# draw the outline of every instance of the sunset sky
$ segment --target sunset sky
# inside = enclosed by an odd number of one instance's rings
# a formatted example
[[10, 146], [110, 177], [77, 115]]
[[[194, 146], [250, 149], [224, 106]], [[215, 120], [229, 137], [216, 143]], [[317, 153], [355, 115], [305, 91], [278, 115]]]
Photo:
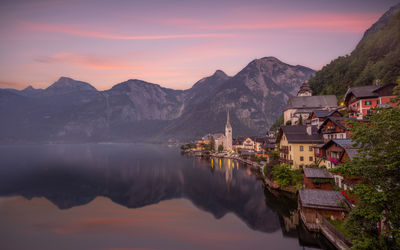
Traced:
[[351, 52], [366, 30], [386, 11], [399, 0], [338, 0], [334, 1], [322, 0], [286, 0], [242, 1], [228, 0], [220, 1], [168, 0], [126, 1], [60, 1], [56, 0], [16, 1], [3, 1], [0, 10], [0, 88], [13, 88], [22, 89], [29, 85], [39, 88], [45, 88], [62, 76], [72, 77], [77, 80], [87, 81], [100, 90], [108, 89], [117, 83], [130, 79], [139, 79], [177, 89], [187, 89], [200, 79], [211, 74], [219, 68], [229, 75], [234, 75], [252, 60], [266, 56], [274, 56], [286, 63], [304, 65], [317, 70], [337, 57]]

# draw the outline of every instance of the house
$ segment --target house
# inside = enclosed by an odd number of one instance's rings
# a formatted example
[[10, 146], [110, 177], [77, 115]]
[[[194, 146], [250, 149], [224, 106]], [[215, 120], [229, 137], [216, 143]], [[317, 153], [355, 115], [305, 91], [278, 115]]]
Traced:
[[317, 168], [304, 168], [304, 187], [307, 189], [314, 189], [329, 190], [333, 190], [333, 186], [334, 178], [331, 173], [327, 172], [325, 169]]
[[300, 88], [299, 92], [298, 92], [297, 96], [293, 96], [288, 99], [287, 105], [284, 111], [284, 124], [286, 124], [289, 120], [293, 125], [299, 122], [300, 116], [304, 122], [308, 118], [310, 113], [314, 110], [319, 109], [324, 109], [328, 110], [337, 108], [337, 99], [335, 95], [316, 96], [312, 96], [312, 92], [308, 84], [304, 83]]
[[397, 85], [393, 84], [380, 85], [378, 81], [377, 84], [373, 85], [353, 87], [348, 89], [345, 95], [345, 104], [348, 108], [349, 116], [354, 117], [361, 119], [366, 116], [370, 115], [372, 111], [371, 109], [381, 106], [386, 105], [390, 105], [398, 108], [398, 103], [396, 104], [390, 103], [390, 100], [396, 96], [393, 93], [393, 88]]
[[369, 122], [366, 120], [360, 120], [355, 118], [343, 117], [328, 117], [321, 125], [318, 132], [322, 134], [323, 136], [324, 142], [327, 142], [332, 139], [347, 139], [351, 138], [352, 132], [348, 129], [351, 127], [350, 122]]
[[311, 125], [316, 126], [319, 128], [325, 120], [329, 117], [341, 117], [343, 116], [339, 111], [335, 110], [323, 110], [319, 109], [317, 110], [313, 110], [310, 115], [308, 119], [311, 121]]
[[277, 141], [280, 146], [279, 150], [280, 152], [280, 163], [289, 163], [293, 169], [297, 169], [305, 167], [303, 166], [314, 164], [314, 150], [313, 146], [319, 144], [323, 142], [322, 136], [317, 133], [317, 127], [309, 125], [298, 125], [294, 126], [281, 126], [278, 134]]
[[298, 197], [298, 205], [300, 213], [302, 219], [305, 224], [316, 224], [317, 222], [318, 215], [335, 220], [343, 220], [347, 216], [350, 205], [344, 196], [338, 191], [325, 190], [313, 189], [300, 189]]
[[353, 146], [354, 142], [350, 139], [333, 139], [328, 142], [324, 144], [320, 149], [319, 147], [320, 153], [319, 151], [318, 157], [322, 157], [325, 161], [327, 163], [326, 168], [333, 168], [338, 166], [342, 164], [347, 161], [352, 160], [357, 154], [358, 150], [358, 146]]

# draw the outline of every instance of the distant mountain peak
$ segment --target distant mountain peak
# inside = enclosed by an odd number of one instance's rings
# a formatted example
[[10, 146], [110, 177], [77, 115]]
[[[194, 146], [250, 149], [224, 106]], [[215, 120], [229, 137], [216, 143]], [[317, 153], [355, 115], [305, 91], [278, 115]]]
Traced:
[[76, 91], [97, 91], [97, 89], [88, 83], [86, 82], [78, 81], [68, 77], [60, 77], [57, 81], [47, 88], [46, 87], [46, 92], [52, 94], [63, 94]]
[[225, 78], [229, 77], [224, 71], [217, 69], [219, 70], [216, 70], [214, 74], [213, 73], [212, 77]]
[[24, 89], [22, 90], [24, 91], [28, 91], [35, 90], [35, 88], [31, 85], [30, 85]]

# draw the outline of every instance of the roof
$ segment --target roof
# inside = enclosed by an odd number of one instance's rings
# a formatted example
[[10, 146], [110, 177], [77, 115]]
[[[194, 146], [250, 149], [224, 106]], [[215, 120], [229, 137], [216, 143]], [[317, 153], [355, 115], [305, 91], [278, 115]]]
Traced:
[[350, 139], [332, 139], [332, 141], [336, 143], [338, 145], [344, 148], [354, 148], [353, 146], [354, 142]]
[[286, 110], [288, 109], [299, 108], [309, 108], [307, 109], [313, 108], [334, 107], [338, 106], [337, 105], [337, 99], [335, 95], [326, 95], [322, 96], [294, 96], [290, 97], [287, 103]]
[[362, 86], [354, 87], [348, 89], [345, 95], [345, 103], [349, 103], [348, 102], [353, 94], [356, 98], [363, 98], [374, 97], [378, 97], [378, 94], [373, 91], [377, 89], [377, 86], [375, 85], [370, 85], [366, 86]]
[[339, 127], [345, 130], [347, 129], [347, 123], [350, 121], [358, 121], [356, 122], [363, 121], [367, 121], [365, 120], [360, 120], [356, 118], [352, 117], [335, 117], [331, 116], [333, 117], [327, 117], [327, 119], [323, 122], [319, 128], [319, 131], [321, 131], [325, 124], [326, 124], [330, 121], [331, 121]]
[[332, 110], [319, 109], [317, 110], [313, 110], [312, 114], [313, 112], [317, 118], [323, 118], [331, 116], [334, 113], [338, 111], [336, 109]]
[[314, 143], [318, 144], [323, 142], [323, 138], [321, 134], [318, 133], [318, 131], [317, 126], [311, 126], [312, 131], [311, 135], [307, 134], [307, 125], [297, 125], [293, 126], [281, 126], [279, 135], [277, 139], [277, 143], [281, 138], [284, 133], [289, 143]]
[[310, 178], [326, 178], [333, 179], [333, 176], [328, 172], [324, 169], [316, 168], [304, 168], [304, 173], [305, 177]]
[[345, 148], [345, 150], [351, 161], [352, 160], [353, 160], [354, 157], [357, 156], [358, 152], [358, 148]]
[[310, 208], [323, 208], [333, 210], [345, 210], [345, 205], [346, 201], [344, 196], [338, 191], [333, 191], [313, 189], [300, 189], [299, 192], [299, 198], [302, 206]]

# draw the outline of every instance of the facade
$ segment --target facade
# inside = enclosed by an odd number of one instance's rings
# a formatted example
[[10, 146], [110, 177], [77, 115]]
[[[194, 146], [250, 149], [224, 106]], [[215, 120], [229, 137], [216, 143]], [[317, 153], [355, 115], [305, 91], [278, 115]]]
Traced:
[[228, 110], [227, 112], [227, 121], [225, 127], [225, 135], [221, 134], [215, 134], [218, 136], [214, 137], [215, 143], [215, 151], [218, 152], [218, 148], [221, 144], [223, 147], [225, 152], [231, 152], [232, 150], [232, 127], [230, 123], [230, 115]]
[[299, 92], [298, 92], [297, 96], [293, 96], [288, 99], [287, 105], [284, 111], [284, 124], [291, 120], [291, 124], [294, 125], [299, 122], [300, 115], [303, 121], [307, 119], [312, 111], [316, 109], [333, 109], [337, 108], [337, 99], [335, 95], [317, 96], [313, 96], [310, 88], [308, 84], [304, 83], [300, 88]]
[[329, 163], [325, 166], [328, 168], [334, 168], [342, 164], [347, 161], [351, 160], [357, 155], [358, 149], [357, 147], [353, 146], [354, 142], [350, 139], [333, 139], [328, 142], [318, 149], [318, 155], [316, 152], [316, 159], [321, 158]]
[[304, 167], [308, 165], [314, 164], [314, 146], [323, 142], [322, 136], [317, 133], [317, 127], [309, 125], [299, 125], [295, 126], [281, 126], [278, 134], [277, 141], [280, 145], [279, 152], [280, 150], [280, 163], [289, 163], [293, 169], [299, 169]]
[[362, 119], [366, 116], [371, 115], [372, 109], [381, 106], [390, 105], [398, 108], [398, 104], [390, 103], [390, 100], [396, 96], [393, 93], [393, 89], [396, 85], [394, 84], [381, 85], [377, 84], [375, 85], [353, 87], [348, 89], [345, 95], [345, 104], [348, 108], [349, 116], [357, 118]]

